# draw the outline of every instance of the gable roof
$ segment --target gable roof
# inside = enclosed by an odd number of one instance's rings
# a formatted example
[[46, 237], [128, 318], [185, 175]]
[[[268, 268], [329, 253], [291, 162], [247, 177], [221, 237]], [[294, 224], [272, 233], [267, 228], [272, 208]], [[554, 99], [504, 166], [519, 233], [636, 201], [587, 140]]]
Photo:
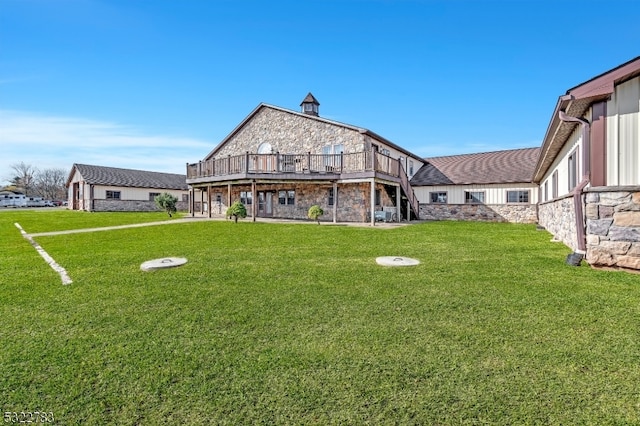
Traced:
[[204, 158], [209, 159], [215, 156], [218, 151], [236, 134], [263, 108], [267, 108], [301, 117], [305, 119], [314, 120], [341, 127], [355, 131], [373, 138], [396, 150], [416, 159], [422, 158], [416, 155], [375, 133], [367, 129], [323, 118], [319, 116], [311, 115], [263, 103], [261, 103], [241, 122], [211, 151]]
[[541, 149], [541, 153], [537, 163], [533, 177], [534, 182], [539, 183], [578, 124], [574, 122], [563, 122], [559, 117], [559, 112], [562, 111], [571, 117], [583, 117], [593, 103], [608, 100], [617, 85], [640, 75], [640, 56], [631, 60], [568, 90], [565, 95], [559, 97], [546, 132]]
[[162, 189], [187, 190], [186, 175], [156, 172], [128, 169], [100, 166], [80, 164], [74, 164], [67, 181], [68, 187], [76, 169], [78, 171], [86, 183], [96, 185], [128, 187]]
[[528, 183], [532, 181], [533, 172], [540, 152], [540, 148], [519, 149], [470, 154], [425, 158], [425, 163], [411, 179], [411, 184], [416, 186], [478, 184], [517, 183]]

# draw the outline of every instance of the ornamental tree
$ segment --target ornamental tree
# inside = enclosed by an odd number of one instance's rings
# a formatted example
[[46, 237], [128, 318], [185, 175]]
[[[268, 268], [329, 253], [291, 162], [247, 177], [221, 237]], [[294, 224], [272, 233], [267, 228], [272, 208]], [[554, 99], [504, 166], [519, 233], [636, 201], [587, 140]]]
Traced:
[[246, 208], [244, 204], [239, 201], [235, 201], [227, 210], [226, 215], [229, 218], [233, 217], [235, 222], [237, 223], [238, 218], [246, 218], [247, 214]]
[[178, 201], [177, 197], [165, 192], [160, 195], [156, 196], [154, 200], [157, 206], [168, 213], [169, 217], [172, 217], [172, 213], [174, 213], [177, 211], [176, 206], [177, 201]]

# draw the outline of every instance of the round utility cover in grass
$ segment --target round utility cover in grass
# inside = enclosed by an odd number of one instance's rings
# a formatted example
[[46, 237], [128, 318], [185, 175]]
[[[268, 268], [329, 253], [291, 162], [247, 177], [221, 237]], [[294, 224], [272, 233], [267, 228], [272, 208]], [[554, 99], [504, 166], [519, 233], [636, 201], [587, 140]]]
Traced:
[[385, 256], [381, 257], [376, 257], [376, 261], [379, 265], [388, 266], [414, 266], [420, 264], [418, 260], [406, 257], [396, 256]]
[[187, 262], [187, 258], [182, 258], [171, 257], [167, 258], [164, 258], [147, 261], [141, 264], [140, 269], [144, 271], [153, 271], [158, 269], [162, 269], [175, 267], [183, 265]]

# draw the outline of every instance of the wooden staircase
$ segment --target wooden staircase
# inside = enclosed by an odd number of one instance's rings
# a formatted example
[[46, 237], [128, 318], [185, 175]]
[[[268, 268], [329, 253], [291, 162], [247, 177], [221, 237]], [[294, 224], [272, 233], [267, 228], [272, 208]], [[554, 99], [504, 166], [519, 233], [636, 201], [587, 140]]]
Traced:
[[[415, 219], [419, 219], [419, 202], [410, 183], [409, 179], [403, 167], [401, 162], [399, 161], [400, 166], [400, 170], [401, 188], [403, 192], [409, 203], [412, 212]], [[411, 220], [410, 214], [407, 214], [407, 219]]]

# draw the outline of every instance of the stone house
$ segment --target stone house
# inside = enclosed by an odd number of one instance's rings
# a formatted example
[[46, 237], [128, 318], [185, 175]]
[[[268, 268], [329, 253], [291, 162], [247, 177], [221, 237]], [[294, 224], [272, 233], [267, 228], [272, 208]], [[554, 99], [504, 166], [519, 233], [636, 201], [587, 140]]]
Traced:
[[584, 256], [590, 265], [640, 270], [640, 56], [570, 89], [558, 99], [545, 135], [532, 181], [539, 185], [540, 199], [538, 211], [539, 223], [561, 241], [573, 249], [575, 258], [579, 259]]
[[250, 217], [272, 217], [294, 219], [306, 219], [308, 210], [312, 205], [319, 205], [326, 213], [320, 220], [338, 222], [369, 222], [373, 224], [378, 220], [414, 219], [419, 217], [419, 204], [410, 182], [411, 177], [424, 163], [420, 157], [369, 130], [320, 117], [318, 102], [310, 92], [302, 102], [300, 112], [261, 103], [223, 140], [201, 161], [187, 165], [187, 179], [192, 195], [190, 209], [192, 215], [222, 216], [232, 202], [238, 200], [245, 203]]
[[420, 217], [429, 220], [448, 220], [501, 221], [523, 223], [535, 223], [537, 219], [538, 186], [532, 182], [533, 173], [539, 154], [540, 148], [528, 148], [501, 151], [428, 158], [424, 159], [425, 163], [412, 179], [411, 183], [420, 202]]
[[68, 196], [69, 203], [68, 208], [74, 210], [97, 211], [153, 211], [158, 209], [155, 203], [155, 197], [165, 192], [169, 193], [178, 198], [177, 209], [187, 211], [189, 203], [189, 194], [185, 175], [145, 171], [81, 164], [74, 164], [67, 180]]

